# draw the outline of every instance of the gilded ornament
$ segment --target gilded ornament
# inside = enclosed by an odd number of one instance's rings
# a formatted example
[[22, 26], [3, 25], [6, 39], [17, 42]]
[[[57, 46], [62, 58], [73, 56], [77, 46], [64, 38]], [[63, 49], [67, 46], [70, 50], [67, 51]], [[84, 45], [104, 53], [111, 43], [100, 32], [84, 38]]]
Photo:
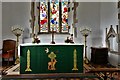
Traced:
[[56, 54], [53, 53], [55, 52], [51, 52], [48, 56], [51, 60], [52, 61], [48, 62], [48, 70], [56, 70], [55, 65], [57, 61], [55, 58], [56, 58]]
[[32, 71], [30, 68], [30, 50], [28, 48], [27, 55], [27, 67], [25, 71], [27, 72], [28, 71]]
[[73, 64], [73, 69], [71, 70], [78, 70], [77, 65], [77, 53], [76, 49], [74, 49], [73, 56], [73, 62], [74, 66]]

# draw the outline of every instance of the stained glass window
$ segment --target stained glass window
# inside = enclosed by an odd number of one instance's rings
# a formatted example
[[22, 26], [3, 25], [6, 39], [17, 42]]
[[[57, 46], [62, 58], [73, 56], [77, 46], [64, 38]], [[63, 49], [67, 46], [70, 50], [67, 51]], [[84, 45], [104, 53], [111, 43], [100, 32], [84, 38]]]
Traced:
[[61, 5], [62, 9], [62, 27], [61, 30], [62, 28], [61, 32], [68, 32], [68, 2], [63, 0], [62, 3], [62, 7]]
[[50, 31], [52, 31], [52, 29], [57, 32], [61, 31], [60, 30], [59, 25], [59, 1], [57, 0], [51, 0], [50, 3]]
[[40, 32], [48, 32], [48, 6], [46, 1], [42, 1], [41, 3], [40, 1]]
[[40, 17], [39, 15], [40, 20], [39, 18], [40, 21], [39, 22], [40, 29], [39, 27], [40, 31], [39, 29], [40, 32], [38, 33], [49, 33], [53, 30], [57, 32], [55, 33], [67, 33], [69, 32], [68, 23], [68, 0], [47, 0], [47, 3], [46, 0], [40, 0], [40, 4], [39, 9], [40, 12], [39, 13]]

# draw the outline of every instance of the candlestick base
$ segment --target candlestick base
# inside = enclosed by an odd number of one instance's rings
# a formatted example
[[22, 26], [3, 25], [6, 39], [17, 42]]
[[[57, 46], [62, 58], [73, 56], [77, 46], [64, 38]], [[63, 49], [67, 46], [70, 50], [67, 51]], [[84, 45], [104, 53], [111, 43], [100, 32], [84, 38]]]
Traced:
[[54, 40], [53, 42], [52, 40], [51, 44], [55, 44]]
[[87, 64], [89, 64], [89, 59], [88, 61], [87, 57], [84, 58], [84, 63]]
[[20, 62], [19, 56], [18, 58], [17, 56], [15, 63], [15, 64], [19, 64]]

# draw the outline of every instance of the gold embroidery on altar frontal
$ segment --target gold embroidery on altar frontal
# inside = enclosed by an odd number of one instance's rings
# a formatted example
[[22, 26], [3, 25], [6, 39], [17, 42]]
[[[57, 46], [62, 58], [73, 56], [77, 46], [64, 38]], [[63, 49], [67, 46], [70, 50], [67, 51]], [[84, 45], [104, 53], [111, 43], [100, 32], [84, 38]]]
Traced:
[[32, 71], [30, 68], [30, 50], [28, 48], [27, 55], [27, 67], [25, 71], [26, 72], [27, 72], [30, 71], [28, 72]]
[[48, 62], [48, 70], [56, 70], [55, 65], [57, 61], [55, 58], [56, 58], [56, 54], [53, 53], [55, 52], [51, 52], [48, 56], [51, 60], [52, 61]]
[[78, 70], [77, 65], [77, 53], [76, 49], [74, 49], [73, 56], [73, 62], [74, 66], [73, 64], [73, 69], [71, 70]]

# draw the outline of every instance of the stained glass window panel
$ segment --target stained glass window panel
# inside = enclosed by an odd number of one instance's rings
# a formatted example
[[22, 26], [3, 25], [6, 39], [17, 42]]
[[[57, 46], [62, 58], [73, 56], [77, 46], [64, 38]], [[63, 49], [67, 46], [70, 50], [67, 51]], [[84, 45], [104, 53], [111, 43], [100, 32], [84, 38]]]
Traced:
[[40, 32], [48, 32], [48, 5], [46, 1], [47, 0], [42, 0], [40, 3]]
[[60, 31], [59, 24], [59, 1], [57, 0], [50, 0], [50, 30], [51, 32], [54, 28], [54, 31], [59, 32]]
[[62, 9], [62, 25], [61, 32], [68, 32], [69, 27], [68, 26], [68, 1], [64, 0], [62, 0], [62, 7], [61, 5]]

